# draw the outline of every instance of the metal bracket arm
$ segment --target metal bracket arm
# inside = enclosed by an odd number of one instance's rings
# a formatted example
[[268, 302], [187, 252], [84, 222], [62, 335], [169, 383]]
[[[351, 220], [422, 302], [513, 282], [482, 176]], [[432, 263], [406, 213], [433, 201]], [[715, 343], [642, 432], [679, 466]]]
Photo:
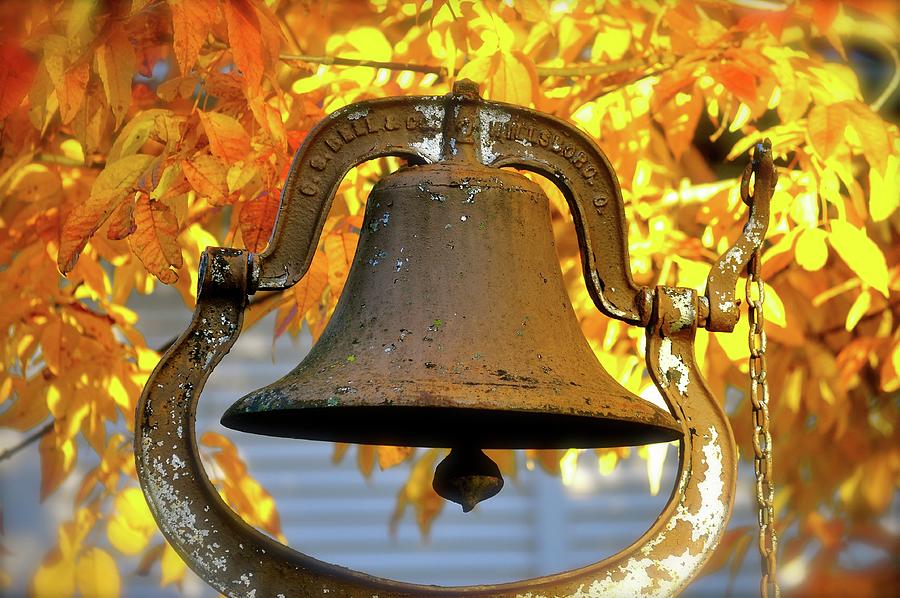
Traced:
[[[749, 217], [740, 237], [714, 264], [708, 276], [704, 302], [701, 311], [701, 324], [711, 331], [732, 331], [740, 318], [739, 301], [735, 296], [735, 290], [740, 276], [744, 273], [749, 262], [760, 248], [765, 238], [769, 222], [770, 202], [777, 180], [773, 159], [771, 142], [766, 139], [756, 145], [752, 159], [743, 172], [741, 183], [741, 197], [750, 209]], [[755, 178], [753, 195], [749, 190], [751, 176]]]
[[563, 120], [521, 107], [481, 100], [472, 81], [459, 81], [448, 96], [377, 99], [354, 104], [332, 113], [310, 132], [294, 159], [282, 193], [280, 209], [268, 248], [259, 256], [249, 291], [283, 289], [299, 281], [309, 267], [337, 187], [349, 169], [365, 161], [384, 156], [402, 156], [415, 162], [468, 161], [494, 167], [518, 167], [544, 175], [556, 184], [565, 194], [577, 226], [587, 288], [599, 310], [611, 317], [646, 326], [650, 318], [651, 293], [633, 282], [630, 267], [623, 201], [615, 174], [605, 155], [589, 137]]

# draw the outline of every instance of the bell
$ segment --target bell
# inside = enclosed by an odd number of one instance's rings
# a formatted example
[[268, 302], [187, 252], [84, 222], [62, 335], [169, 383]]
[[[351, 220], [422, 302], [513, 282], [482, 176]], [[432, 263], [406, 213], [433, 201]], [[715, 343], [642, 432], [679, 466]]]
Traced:
[[512, 171], [449, 163], [403, 168], [380, 181], [371, 192], [352, 268], [330, 322], [308, 356], [285, 377], [236, 401], [221, 420], [228, 428], [266, 435], [353, 443], [434, 447], [531, 448], [608, 447], [669, 441], [681, 437], [681, 428], [668, 413], [625, 390], [599, 365], [580, 329], [563, 284], [550, 225], [549, 200], [535, 183]]

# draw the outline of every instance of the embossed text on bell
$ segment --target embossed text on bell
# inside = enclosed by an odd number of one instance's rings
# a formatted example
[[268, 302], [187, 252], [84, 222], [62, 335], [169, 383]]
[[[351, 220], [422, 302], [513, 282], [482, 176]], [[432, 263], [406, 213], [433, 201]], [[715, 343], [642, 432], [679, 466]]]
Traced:
[[[257, 595], [425, 596], [606, 595], [674, 595], [699, 573], [724, 532], [735, 492], [737, 455], [729, 422], [704, 382], [693, 355], [697, 327], [730, 331], [737, 319], [734, 287], [764, 238], [775, 171], [766, 145], [755, 155], [751, 224], [710, 277], [706, 296], [684, 288], [643, 288], [631, 279], [623, 199], [610, 163], [591, 139], [569, 124], [526, 108], [481, 100], [472, 82], [459, 82], [448, 96], [376, 99], [338, 109], [309, 134], [291, 167], [272, 241], [262, 255], [210, 247], [205, 254], [194, 320], [150, 377], [137, 410], [136, 449], [138, 474], [153, 513], [167, 539], [201, 577], [223, 594], [238, 595], [226, 572], [239, 570], [251, 576]], [[440, 588], [380, 579], [315, 560], [249, 528], [224, 503], [207, 478], [196, 454], [192, 417], [205, 380], [237, 338], [248, 293], [291, 287], [308, 269], [339, 181], [357, 163], [383, 156], [403, 156], [410, 164], [378, 182], [368, 199], [359, 242], [344, 289], [328, 325], [307, 356], [287, 375], [233, 403], [221, 423], [242, 431], [290, 438], [453, 449], [435, 471], [434, 490], [468, 510], [502, 490], [500, 470], [481, 450], [488, 448], [579, 448], [625, 446], [679, 440], [681, 449], [677, 485], [661, 515], [639, 539], [613, 557], [577, 570], [500, 586]], [[537, 184], [504, 166], [545, 175], [563, 191], [575, 220], [587, 289], [599, 312], [646, 329], [648, 371], [669, 409], [662, 409], [629, 392], [601, 367], [581, 331], [564, 287], [552, 235], [548, 200]]]

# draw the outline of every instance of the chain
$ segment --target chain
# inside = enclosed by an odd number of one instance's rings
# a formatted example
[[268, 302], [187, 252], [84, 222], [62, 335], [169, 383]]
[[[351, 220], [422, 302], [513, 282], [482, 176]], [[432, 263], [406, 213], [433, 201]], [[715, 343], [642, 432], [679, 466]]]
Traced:
[[[749, 350], [750, 396], [752, 405], [754, 430], [752, 437], [753, 443], [759, 530], [758, 547], [761, 559], [761, 570], [760, 596], [764, 598], [780, 596], [780, 589], [776, 580], [776, 568], [777, 536], [775, 526], [773, 469], [772, 462], [772, 443], [768, 405], [769, 401], [766, 361], [766, 338], [763, 309], [765, 298], [764, 284], [760, 276], [760, 252], [758, 248], [749, 262], [746, 283], [746, 294], [749, 316]], [[746, 190], [750, 185], [742, 185], [743, 199], [748, 204], [752, 199]], [[744, 179], [749, 179], [750, 167], [744, 174]]]

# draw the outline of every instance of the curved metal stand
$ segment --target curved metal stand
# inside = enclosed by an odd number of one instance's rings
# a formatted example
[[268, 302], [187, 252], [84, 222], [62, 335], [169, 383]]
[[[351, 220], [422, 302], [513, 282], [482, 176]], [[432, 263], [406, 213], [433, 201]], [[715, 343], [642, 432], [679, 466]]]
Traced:
[[197, 401], [208, 377], [239, 336], [248, 290], [252, 255], [240, 250], [209, 248], [201, 264], [197, 304], [191, 324], [167, 352], [147, 382], [136, 412], [135, 449], [138, 476], [153, 514], [167, 540], [200, 577], [226, 596], [264, 597], [311, 596], [475, 596], [479, 597], [544, 596], [662, 596], [678, 594], [699, 572], [725, 529], [735, 490], [737, 457], [729, 423], [701, 378], [692, 354], [698, 316], [696, 291], [660, 287], [655, 294], [653, 326], [648, 330], [647, 362], [653, 378], [684, 430], [677, 485], [665, 509], [649, 530], [630, 547], [604, 561], [569, 572], [509, 584], [445, 588], [402, 583], [371, 576], [317, 560], [278, 543], [248, 525], [225, 504], [206, 475], [197, 452], [194, 425]]

